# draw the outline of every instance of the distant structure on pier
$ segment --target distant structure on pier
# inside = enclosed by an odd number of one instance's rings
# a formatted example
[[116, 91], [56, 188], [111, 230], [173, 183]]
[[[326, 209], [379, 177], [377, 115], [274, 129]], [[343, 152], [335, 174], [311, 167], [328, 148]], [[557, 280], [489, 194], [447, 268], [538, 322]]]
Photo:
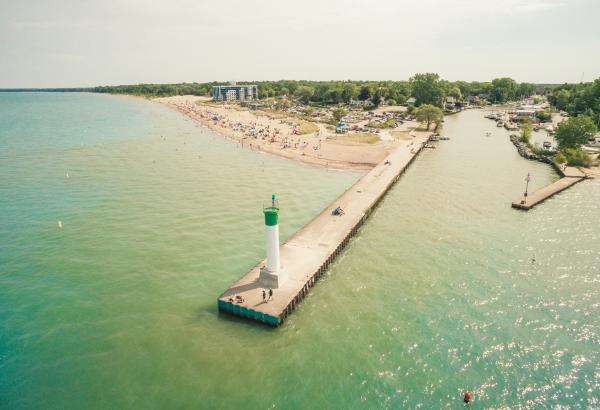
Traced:
[[237, 85], [233, 83], [229, 85], [219, 86], [214, 86], [212, 90], [213, 101], [243, 101], [254, 100], [258, 99], [258, 90], [257, 85]]

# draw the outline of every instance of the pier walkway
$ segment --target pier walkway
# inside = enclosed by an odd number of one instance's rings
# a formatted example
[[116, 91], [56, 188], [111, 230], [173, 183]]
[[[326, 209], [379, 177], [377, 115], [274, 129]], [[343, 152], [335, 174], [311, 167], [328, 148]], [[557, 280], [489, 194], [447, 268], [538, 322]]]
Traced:
[[[370, 171], [280, 247], [281, 263], [288, 276], [282, 287], [273, 290], [274, 294], [272, 299], [265, 303], [262, 298], [262, 292], [264, 288], [259, 279], [260, 268], [267, 262], [262, 261], [238, 280], [218, 298], [218, 306], [220, 311], [275, 326], [280, 325], [334, 260], [363, 223], [374, 208], [422, 149], [427, 140], [427, 136], [417, 136], [391, 153], [385, 160]], [[332, 211], [339, 206], [345, 213], [340, 216], [333, 216]], [[237, 295], [245, 300], [239, 304], [231, 300]]]
[[528, 210], [547, 199], [587, 178], [586, 174], [577, 168], [575, 167], [567, 167], [566, 169], [558, 171], [563, 175], [563, 178], [528, 195], [526, 202], [522, 199], [512, 202], [512, 207], [517, 209]]

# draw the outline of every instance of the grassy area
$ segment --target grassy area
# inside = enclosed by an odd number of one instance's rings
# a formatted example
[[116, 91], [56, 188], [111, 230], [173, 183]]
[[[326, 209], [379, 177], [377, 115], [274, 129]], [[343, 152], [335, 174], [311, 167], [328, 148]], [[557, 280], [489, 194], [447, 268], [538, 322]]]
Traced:
[[275, 119], [283, 119], [290, 118], [294, 117], [282, 111], [263, 108], [264, 109], [254, 111], [255, 115], [259, 115], [268, 116]]
[[300, 121], [299, 127], [299, 131], [300, 135], [315, 133], [319, 131], [319, 127], [315, 124], [313, 122], [305, 121]]
[[391, 131], [390, 133], [392, 137], [398, 140], [410, 140], [413, 138], [411, 134], [410, 136], [410, 131]]
[[269, 116], [276, 119], [289, 119], [298, 124], [299, 128], [300, 135], [304, 135], [314, 133], [319, 131], [319, 127], [311, 121], [302, 118], [306, 116], [301, 116], [278, 110], [264, 109], [263, 110], [255, 111], [255, 115], [264, 115]]
[[365, 127], [382, 129], [396, 127], [397, 123], [396, 119], [392, 118], [388, 118], [385, 122], [381, 123], [373, 122], [369, 122]]
[[343, 141], [364, 143], [371, 144], [376, 143], [380, 141], [380, 137], [376, 134], [364, 133], [351, 133], [347, 134], [333, 137], [330, 138], [331, 140], [343, 142]]
[[[274, 119], [278, 119], [291, 120], [299, 126], [300, 135], [304, 135], [318, 132], [319, 128], [316, 124], [310, 121], [302, 119], [300, 116], [291, 114], [283, 111], [264, 108], [264, 109], [252, 111], [253, 114], [259, 116], [267, 116]], [[197, 104], [218, 107], [225, 107], [222, 103], [210, 101], [212, 102], [197, 102]], [[248, 108], [237, 105], [236, 104], [235, 109], [240, 110], [249, 111]]]

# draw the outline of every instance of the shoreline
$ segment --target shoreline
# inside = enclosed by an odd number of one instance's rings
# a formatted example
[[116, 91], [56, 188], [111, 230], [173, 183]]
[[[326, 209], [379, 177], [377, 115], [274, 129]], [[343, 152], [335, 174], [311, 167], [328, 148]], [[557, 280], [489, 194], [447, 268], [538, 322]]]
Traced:
[[587, 179], [593, 179], [599, 169], [569, 166], [565, 163], [563, 167], [553, 161], [553, 159], [547, 156], [539, 155], [535, 154], [528, 145], [522, 142], [517, 134], [512, 134], [508, 137], [520, 156], [524, 159], [544, 163], [550, 166], [559, 177], [559, 179], [545, 186], [540, 188], [528, 196], [523, 196], [511, 203], [512, 208], [527, 211], [555, 195], [560, 193], [580, 182]]
[[428, 132], [408, 131], [408, 138], [404, 140], [381, 140], [374, 143], [356, 142], [342, 139], [339, 135], [328, 133], [322, 123], [312, 123], [318, 131], [300, 134], [301, 121], [291, 116], [282, 116], [261, 112], [255, 112], [235, 106], [202, 104], [204, 98], [195, 96], [178, 96], [172, 97], [156, 98], [152, 100], [171, 108], [222, 136], [240, 144], [242, 148], [246, 148], [311, 165], [334, 169], [365, 171], [371, 170], [398, 148], [420, 136], [428, 135]]

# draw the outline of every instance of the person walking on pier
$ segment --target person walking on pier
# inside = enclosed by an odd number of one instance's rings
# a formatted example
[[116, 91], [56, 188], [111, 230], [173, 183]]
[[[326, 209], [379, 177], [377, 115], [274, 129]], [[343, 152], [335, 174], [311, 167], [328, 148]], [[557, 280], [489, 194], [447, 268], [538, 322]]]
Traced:
[[269, 301], [273, 296], [273, 290], [271, 289], [269, 289]]
[[263, 288], [262, 293], [263, 302], [266, 302], [266, 292]]

